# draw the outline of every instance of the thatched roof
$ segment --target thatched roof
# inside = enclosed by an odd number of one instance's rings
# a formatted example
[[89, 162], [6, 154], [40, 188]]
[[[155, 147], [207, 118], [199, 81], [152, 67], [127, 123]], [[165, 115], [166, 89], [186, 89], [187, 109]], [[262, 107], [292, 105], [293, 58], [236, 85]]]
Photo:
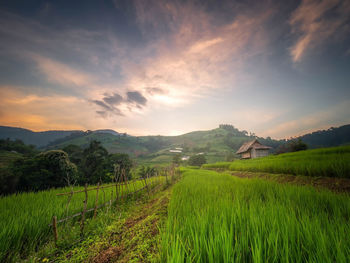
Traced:
[[240, 147], [236, 153], [237, 154], [243, 153], [248, 151], [252, 148], [254, 147], [256, 149], [269, 149], [272, 147], [262, 145], [257, 139], [253, 139], [255, 140], [249, 141], [245, 143]]

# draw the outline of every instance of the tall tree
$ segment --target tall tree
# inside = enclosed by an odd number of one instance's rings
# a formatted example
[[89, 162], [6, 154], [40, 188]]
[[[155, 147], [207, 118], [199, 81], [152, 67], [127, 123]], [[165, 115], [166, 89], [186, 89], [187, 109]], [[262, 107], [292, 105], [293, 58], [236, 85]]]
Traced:
[[90, 142], [90, 144], [83, 152], [83, 157], [81, 165], [82, 174], [81, 183], [86, 183], [95, 184], [100, 181], [104, 182], [112, 180], [108, 174], [108, 153], [106, 149], [101, 145], [101, 142], [95, 140]]
[[[116, 177], [119, 181], [123, 180], [122, 176], [123, 174], [121, 173], [124, 173], [127, 179], [130, 180], [131, 178], [131, 174], [130, 172], [133, 165], [133, 163], [128, 154], [116, 153], [118, 154], [111, 154], [109, 157], [109, 172], [110, 176], [112, 171], [112, 177], [116, 176]], [[116, 169], [113, 168], [116, 167]]]

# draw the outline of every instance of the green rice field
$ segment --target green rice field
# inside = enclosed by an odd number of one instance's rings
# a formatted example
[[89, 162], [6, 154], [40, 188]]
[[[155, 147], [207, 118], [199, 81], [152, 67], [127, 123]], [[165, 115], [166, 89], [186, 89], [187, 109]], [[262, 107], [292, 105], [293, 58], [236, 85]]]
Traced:
[[[23, 193], [2, 197], [0, 197], [0, 262], [16, 262], [35, 250], [50, 239], [52, 239], [52, 229], [49, 225], [52, 221], [52, 216], [57, 216], [58, 220], [82, 211], [83, 209], [84, 192], [74, 194], [67, 211], [67, 206], [68, 196], [56, 196], [57, 193], [71, 192], [71, 188], [61, 188], [38, 192]], [[103, 204], [109, 200], [116, 198], [116, 188], [112, 187], [99, 190], [98, 205]], [[123, 195], [135, 191], [144, 187], [144, 181], [136, 181], [128, 185], [127, 189], [123, 188]], [[96, 194], [96, 190], [88, 191], [88, 196], [87, 209], [94, 207]], [[158, 177], [148, 179], [148, 184], [154, 184], [158, 181], [165, 179]], [[74, 191], [82, 190], [84, 187], [74, 187]], [[57, 226], [61, 229], [64, 224], [60, 224]], [[91, 211], [86, 217], [91, 217]], [[89, 186], [90, 189], [95, 186]], [[80, 218], [76, 216], [76, 220]]]
[[223, 162], [203, 165], [203, 168], [208, 169], [223, 169], [235, 171], [247, 171], [258, 172], [279, 173], [310, 176], [335, 177], [339, 177], [350, 178], [350, 146], [342, 146], [338, 147], [326, 148], [289, 153], [277, 155], [271, 155], [266, 157], [247, 160], [236, 160], [233, 162]]
[[224, 173], [217, 173], [216, 171], [184, 169], [183, 178], [174, 188], [168, 209], [168, 217], [165, 228], [162, 234], [162, 262], [300, 262], [349, 262], [350, 248], [350, 196], [345, 194], [336, 194], [326, 190], [317, 190], [311, 187], [282, 184], [260, 179], [243, 179], [234, 177]]

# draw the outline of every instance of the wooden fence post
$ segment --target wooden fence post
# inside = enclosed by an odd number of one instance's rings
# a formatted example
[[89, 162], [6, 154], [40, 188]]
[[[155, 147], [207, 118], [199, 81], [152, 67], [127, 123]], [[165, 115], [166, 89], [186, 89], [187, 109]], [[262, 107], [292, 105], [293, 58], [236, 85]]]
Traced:
[[116, 186], [115, 184], [116, 188], [115, 191], [116, 189], [116, 201], [120, 200], [119, 199], [120, 191], [120, 187], [118, 182], [116, 179]]
[[123, 174], [123, 170], [121, 170], [120, 182], [121, 196], [121, 200], [123, 203], [124, 195], [124, 181]]
[[66, 218], [68, 215], [68, 211], [69, 205], [73, 196], [74, 193], [73, 188], [72, 186], [71, 191], [71, 193], [68, 197], [68, 199], [66, 207]]
[[58, 235], [57, 228], [57, 217], [55, 216], [54, 215], [52, 219], [52, 223], [54, 238], [55, 246], [57, 246]]
[[145, 183], [145, 185], [148, 193], [148, 197], [150, 195], [149, 190], [149, 188], [147, 182], [148, 175], [147, 173], [144, 179]]
[[123, 173], [125, 188], [125, 197], [127, 200], [128, 192], [128, 181], [127, 181], [125, 169], [123, 169]]
[[120, 174], [120, 166], [116, 164], [114, 164], [114, 174], [116, 186], [116, 201], [120, 200], [119, 199], [119, 193], [118, 189], [119, 185], [118, 185]]
[[81, 235], [83, 234], [84, 228], [85, 215], [87, 208], [88, 193], [87, 190], [87, 184], [85, 184], [85, 191], [84, 189], [85, 194], [84, 207], [84, 209], [82, 213], [81, 224], [80, 226], [81, 230]]
[[94, 209], [94, 213], [93, 218], [96, 218], [97, 211], [98, 205], [98, 197], [100, 185], [100, 183], [98, 183], [96, 194], [95, 205]]
[[133, 187], [133, 191], [134, 189], [133, 193], [137, 192], [136, 191], [136, 184], [135, 186], [136, 182], [135, 180], [132, 180], [131, 183]]
[[104, 196], [104, 200], [103, 202], [105, 205], [106, 201], [106, 195], [104, 189], [104, 187], [102, 187], [103, 194]]

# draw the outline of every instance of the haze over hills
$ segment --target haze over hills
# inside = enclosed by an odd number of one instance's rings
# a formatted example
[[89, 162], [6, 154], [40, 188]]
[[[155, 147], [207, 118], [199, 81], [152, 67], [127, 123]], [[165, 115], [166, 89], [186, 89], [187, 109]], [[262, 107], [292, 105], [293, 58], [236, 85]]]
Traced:
[[47, 145], [51, 142], [58, 139], [63, 138], [72, 134], [73, 133], [81, 131], [76, 130], [54, 130], [38, 132], [35, 132], [28, 129], [14, 127], [4, 126], [0, 126], [0, 139], [6, 139], [8, 138], [13, 140], [18, 139], [22, 140], [26, 144], [30, 144], [34, 145], [38, 147], [43, 147]]
[[[68, 145], [72, 144], [80, 146], [84, 148], [93, 140], [100, 141], [105, 148], [111, 153], [126, 153], [141, 160], [154, 163], [171, 161], [173, 154], [170, 150], [177, 148], [181, 148], [182, 155], [188, 155], [197, 154], [202, 152], [206, 154], [209, 162], [225, 160], [227, 155], [237, 150], [241, 144], [254, 138], [254, 134], [249, 134], [245, 131], [241, 131], [231, 125], [221, 125], [218, 128], [206, 131], [196, 131], [177, 136], [132, 136], [111, 130], [81, 131], [77, 130], [67, 131], [54, 131], [34, 132], [26, 129], [0, 126], [0, 139], [20, 139], [27, 144], [32, 144], [42, 149], [61, 149]], [[333, 127], [327, 130], [317, 131], [299, 137], [311, 148], [327, 147], [348, 144], [350, 143], [350, 125], [346, 125], [336, 128]], [[274, 140], [269, 137], [265, 138], [257, 138], [265, 145], [271, 146], [273, 151], [279, 146], [287, 142], [287, 140]]]

